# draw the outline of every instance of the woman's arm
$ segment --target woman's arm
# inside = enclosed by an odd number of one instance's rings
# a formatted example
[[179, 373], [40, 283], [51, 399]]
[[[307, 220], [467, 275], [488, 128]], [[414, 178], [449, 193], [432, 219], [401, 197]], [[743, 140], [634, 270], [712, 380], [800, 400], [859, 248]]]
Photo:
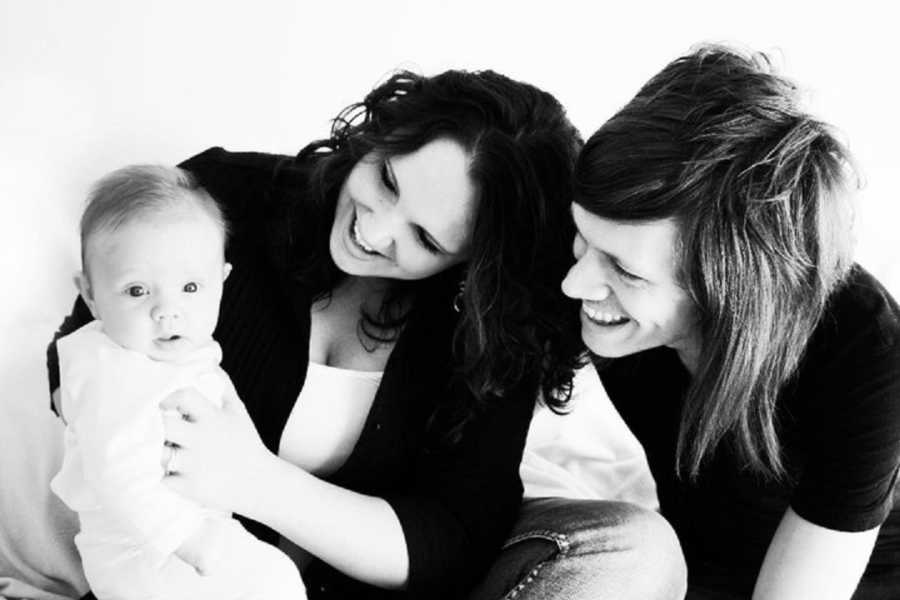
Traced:
[[783, 517], [770, 544], [757, 580], [753, 595], [753, 600], [830, 600], [847, 600], [852, 596], [865, 569], [879, 531], [879, 527], [859, 532], [847, 532], [824, 528], [808, 521], [789, 508]]
[[57, 346], [57, 342], [60, 338], [72, 333], [94, 319], [80, 295], [76, 299], [71, 313], [64, 320], [48, 345], [46, 355], [46, 361], [48, 372], [48, 384], [51, 397], [51, 409], [66, 422], [63, 416], [59, 389], [60, 381], [59, 357]]
[[[323, 481], [272, 454], [262, 443], [242, 404], [233, 391], [227, 395], [221, 411], [187, 389], [172, 396], [162, 404], [163, 408], [174, 408], [187, 418], [166, 417], [167, 439], [179, 445], [179, 468], [183, 474], [165, 479], [171, 487], [197, 500], [262, 522], [293, 542], [351, 577], [370, 584], [387, 588], [403, 588], [410, 572], [405, 538], [397, 516], [385, 500], [347, 490]], [[228, 466], [217, 470], [216, 465]]]
[[377, 497], [364, 495], [330, 484], [271, 454], [266, 462], [261, 462], [255, 485], [259, 493], [244, 514], [271, 527], [296, 544], [352, 578], [380, 587], [391, 589], [405, 589], [409, 575], [409, 560], [406, 542], [399, 519], [387, 501]]
[[165, 479], [174, 489], [202, 503], [238, 513], [264, 523], [341, 572], [361, 582], [387, 588], [404, 588], [413, 598], [451, 598], [474, 583], [498, 551], [517, 514], [522, 492], [517, 470], [533, 406], [521, 394], [511, 395], [502, 406], [483, 414], [447, 454], [432, 449], [415, 458], [415, 470], [405, 475], [405, 483], [380, 497], [365, 495], [324, 482], [284, 461], [265, 448], [236, 393], [228, 392], [222, 411], [184, 390], [164, 401], [163, 407], [176, 409], [188, 418], [166, 417], [167, 440], [179, 444], [179, 469], [184, 475]]
[[768, 548], [756, 585], [754, 598], [851, 598], [865, 570], [882, 524], [891, 512], [900, 456], [900, 310], [882, 287], [866, 273], [857, 269], [843, 290], [833, 298], [831, 308], [807, 350], [807, 367], [798, 377], [813, 386], [808, 392], [809, 403], [797, 411], [807, 445], [803, 468], [787, 509]]

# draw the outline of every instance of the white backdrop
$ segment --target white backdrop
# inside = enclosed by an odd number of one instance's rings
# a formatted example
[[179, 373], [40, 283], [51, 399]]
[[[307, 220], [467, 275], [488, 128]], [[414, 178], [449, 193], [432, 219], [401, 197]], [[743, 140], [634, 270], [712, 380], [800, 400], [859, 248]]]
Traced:
[[[898, 141], [896, 65], [900, 52], [895, 19], [876, 2], [791, 4], [787, 1], [726, 2], [598, 2], [391, 1], [347, 2], [268, 0], [244, 1], [0, 0], [0, 334], [0, 435], [5, 447], [0, 477], [13, 482], [17, 472], [35, 473], [35, 486], [45, 485], [57, 457], [47, 454], [60, 430], [47, 410], [42, 348], [75, 295], [70, 276], [78, 268], [76, 224], [87, 185], [103, 173], [129, 162], [176, 162], [209, 146], [291, 153], [326, 133], [330, 118], [399, 66], [432, 73], [448, 68], [490, 68], [549, 89], [567, 106], [573, 121], [587, 136], [629, 98], [649, 76], [699, 41], [724, 41], [773, 52], [782, 71], [805, 85], [811, 110], [841, 128], [861, 165], [868, 184], [861, 194], [859, 259], [900, 296], [900, 253], [895, 231], [899, 213], [894, 190]], [[50, 579], [40, 579], [23, 564], [6, 566], [38, 581], [79, 582], [65, 567], [49, 567], [53, 554], [36, 552], [22, 560], [43, 562], [35, 568]], [[0, 506], [34, 494], [2, 484]], [[17, 546], [16, 533], [6, 522], [0, 529], [0, 555], [5, 544]], [[38, 531], [23, 519], [20, 530], [39, 543]]]
[[726, 41], [773, 52], [783, 71], [807, 87], [810, 109], [842, 129], [866, 176], [860, 219], [860, 260], [900, 293], [900, 251], [890, 235], [898, 214], [891, 175], [900, 128], [892, 111], [897, 102], [896, 65], [900, 50], [894, 22], [884, 9], [866, 8], [862, 2], [842, 3], [843, 9], [784, 7], [789, 2], [747, 2], [740, 11], [724, 2], [659, 2], [659, 8], [640, 2], [618, 2], [611, 9], [598, 2], [307, 2], [282, 0], [249, 2], [197, 1], [163, 2], [0, 0], [0, 262], [3, 278], [0, 318], [4, 333], [28, 320], [61, 316], [72, 297], [71, 274], [77, 267], [76, 221], [88, 183], [110, 169], [135, 161], [176, 162], [210, 145], [290, 153], [326, 132], [329, 118], [398, 66], [433, 73], [446, 68], [491, 68], [549, 89], [568, 107], [572, 120], [587, 136], [630, 97], [647, 77], [698, 41]]

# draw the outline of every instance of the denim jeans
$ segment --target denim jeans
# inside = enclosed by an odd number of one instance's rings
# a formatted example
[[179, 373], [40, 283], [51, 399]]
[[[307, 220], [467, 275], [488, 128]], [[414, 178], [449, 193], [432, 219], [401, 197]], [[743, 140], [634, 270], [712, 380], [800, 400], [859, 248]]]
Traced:
[[683, 599], [686, 591], [686, 568], [677, 537], [668, 522], [655, 512], [622, 502], [541, 498], [525, 501], [511, 536], [485, 578], [471, 593], [468, 600], [630, 600]]

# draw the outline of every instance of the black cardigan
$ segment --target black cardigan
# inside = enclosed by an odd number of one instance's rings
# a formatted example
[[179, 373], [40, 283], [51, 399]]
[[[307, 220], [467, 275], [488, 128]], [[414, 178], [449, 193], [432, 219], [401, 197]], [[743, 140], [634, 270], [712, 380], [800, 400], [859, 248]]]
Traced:
[[[411, 569], [406, 593], [388, 592], [354, 581], [317, 560], [304, 572], [310, 598], [339, 597], [370, 598], [390, 597], [427, 598], [455, 597], [477, 580], [495, 556], [518, 511], [522, 493], [518, 468], [537, 392], [536, 381], [524, 381], [499, 404], [466, 425], [460, 442], [448, 445], [434, 414], [451, 400], [470, 392], [453, 376], [452, 335], [458, 317], [452, 308], [452, 288], [418, 298], [391, 354], [360, 439], [344, 466], [325, 480], [350, 490], [384, 498], [398, 515], [407, 543]], [[266, 446], [276, 453], [283, 428], [303, 385], [308, 361], [311, 296], [290, 276], [289, 262], [303, 257], [304, 242], [315, 239], [316, 227], [330, 228], [330, 223], [315, 223], [295, 211], [303, 205], [307, 169], [282, 156], [251, 153], [230, 153], [215, 147], [182, 163], [223, 206], [232, 231], [226, 255], [234, 269], [225, 283], [219, 321], [215, 334], [223, 350], [222, 367], [231, 377]], [[80, 298], [57, 336], [67, 334], [91, 318]], [[262, 525], [245, 519], [245, 526], [261, 538], [274, 544], [278, 535]], [[54, 346], [47, 352], [52, 390], [59, 385]]]

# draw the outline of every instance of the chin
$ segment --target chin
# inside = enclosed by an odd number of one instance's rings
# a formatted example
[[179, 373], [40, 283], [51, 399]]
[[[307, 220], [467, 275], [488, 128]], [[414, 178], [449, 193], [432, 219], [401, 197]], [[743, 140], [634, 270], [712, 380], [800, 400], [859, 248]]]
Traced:
[[589, 350], [596, 355], [605, 358], [620, 358], [641, 351], [629, 345], [618, 343], [611, 343], [603, 338], [595, 332], [588, 329], [582, 329], [582, 336], [583, 341]]
[[329, 252], [332, 260], [337, 267], [342, 271], [349, 274], [353, 274], [352, 263], [351, 257], [347, 256], [346, 251], [343, 246], [343, 240], [333, 230], [329, 243]]

